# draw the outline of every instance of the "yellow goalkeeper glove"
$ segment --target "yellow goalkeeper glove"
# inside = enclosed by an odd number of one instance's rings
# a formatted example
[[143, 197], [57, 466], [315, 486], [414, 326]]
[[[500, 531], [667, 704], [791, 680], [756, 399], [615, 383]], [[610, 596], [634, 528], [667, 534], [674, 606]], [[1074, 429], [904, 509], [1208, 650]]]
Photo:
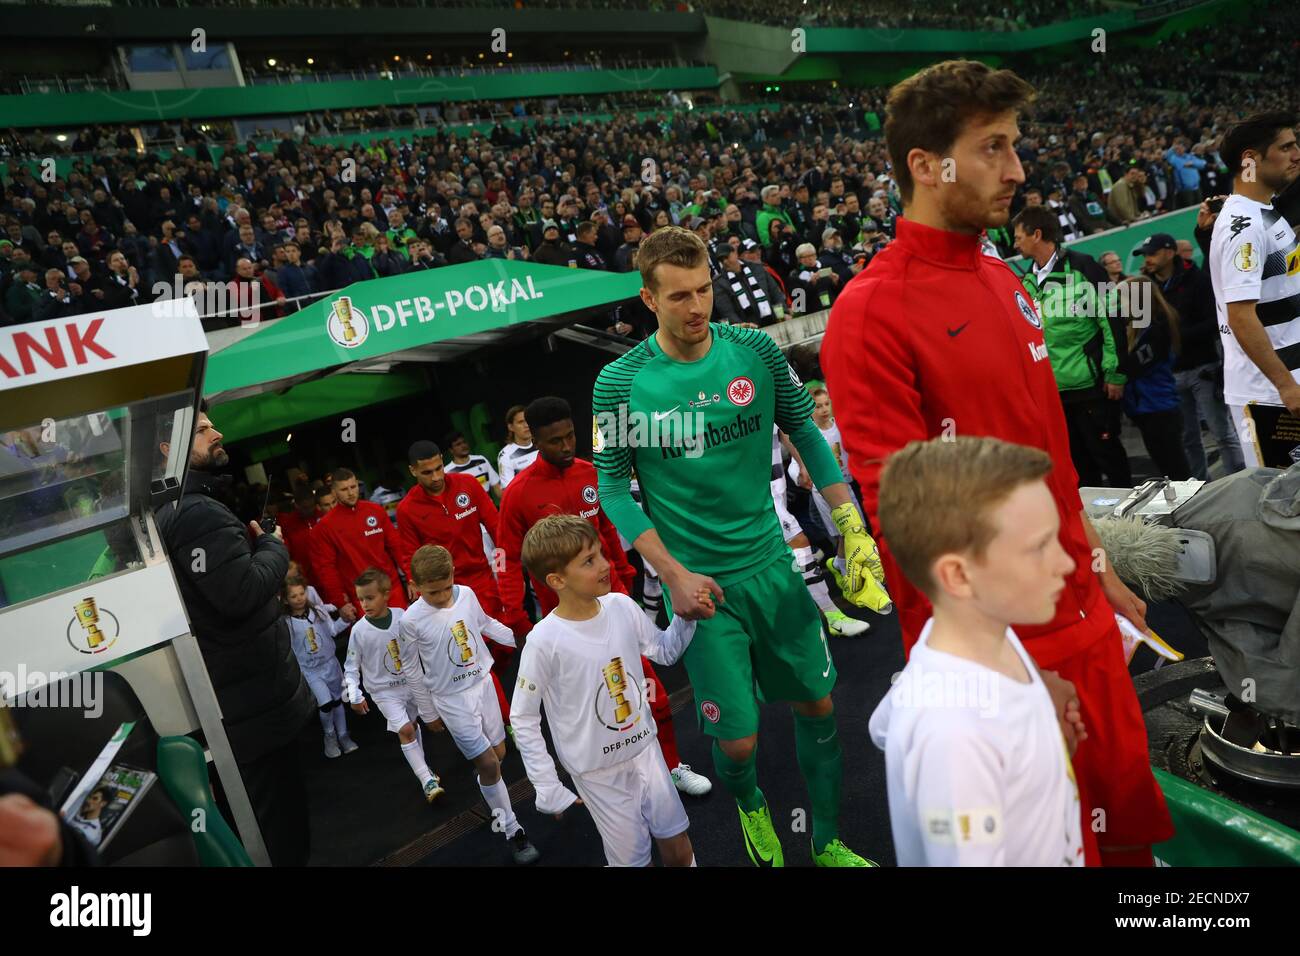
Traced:
[[859, 607], [866, 607], [879, 613], [886, 613], [892, 609], [892, 601], [885, 588], [885, 574], [876, 543], [866, 530], [862, 518], [855, 503], [847, 502], [832, 510], [832, 519], [844, 540], [844, 550], [847, 573], [843, 580], [842, 592], [846, 600]]

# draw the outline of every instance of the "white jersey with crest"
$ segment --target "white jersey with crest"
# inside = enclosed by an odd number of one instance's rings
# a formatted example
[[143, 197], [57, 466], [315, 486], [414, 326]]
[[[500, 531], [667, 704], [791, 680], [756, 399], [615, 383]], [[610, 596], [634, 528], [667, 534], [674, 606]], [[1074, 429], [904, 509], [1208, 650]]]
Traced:
[[306, 671], [326, 670], [337, 664], [335, 635], [347, 627], [346, 622], [333, 620], [318, 606], [309, 604], [304, 617], [287, 616], [291, 637], [291, 646], [301, 668]]
[[424, 674], [423, 685], [434, 698], [471, 690], [490, 678], [493, 659], [483, 638], [484, 633], [505, 646], [515, 646], [513, 631], [484, 612], [474, 592], [464, 585], [453, 585], [453, 603], [447, 608], [434, 607], [422, 597], [406, 610], [399, 626], [404, 670], [417, 673], [422, 665]]
[[1226, 199], [1214, 226], [1207, 265], [1210, 270], [1224, 358], [1224, 400], [1227, 405], [1243, 406], [1251, 402], [1281, 405], [1278, 390], [1250, 358], [1232, 333], [1228, 320], [1228, 304], [1254, 300], [1256, 313], [1273, 349], [1294, 380], [1300, 381], [1300, 241], [1295, 230], [1272, 205], [1262, 204], [1236, 192]]
[[[382, 628], [366, 616], [354, 622], [349, 639], [344, 668], [344, 699], [349, 703], [360, 703], [362, 699], [362, 685], [372, 693], [406, 685], [410, 669], [403, 663], [401, 643], [400, 625], [404, 612], [402, 608], [390, 608], [391, 620], [388, 628]], [[414, 672], [417, 678], [422, 675], [417, 666]]]
[[498, 469], [501, 486], [503, 490], [517, 474], [532, 464], [538, 456], [539, 452], [535, 445], [521, 446], [516, 443], [512, 442], [502, 448], [498, 456]]
[[658, 664], [671, 665], [679, 659], [694, 635], [695, 623], [675, 615], [667, 631], [659, 631], [630, 597], [612, 592], [599, 598], [600, 612], [589, 621], [571, 621], [551, 613], [532, 629], [523, 652], [512, 699], [511, 724], [530, 780], [537, 791], [539, 809], [563, 803], [563, 790], [540, 730], [540, 715], [543, 705], [559, 759], [569, 774], [581, 774], [621, 764], [654, 744], [657, 730], [647, 693], [641, 658], [643, 654]]

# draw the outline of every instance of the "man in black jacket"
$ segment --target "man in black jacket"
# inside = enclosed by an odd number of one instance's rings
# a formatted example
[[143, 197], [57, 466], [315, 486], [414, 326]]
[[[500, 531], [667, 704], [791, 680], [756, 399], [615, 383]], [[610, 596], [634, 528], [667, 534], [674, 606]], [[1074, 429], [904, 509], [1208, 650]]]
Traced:
[[1106, 219], [1105, 208], [1095, 194], [1089, 190], [1088, 176], [1084, 173], [1080, 173], [1073, 179], [1073, 186], [1066, 203], [1068, 208], [1086, 235], [1104, 231], [1111, 227]]
[[722, 241], [714, 250], [720, 264], [719, 274], [713, 279], [714, 297], [714, 316], [717, 321], [729, 324], [742, 324], [758, 327], [771, 325], [782, 319], [785, 305], [784, 295], [772, 277], [760, 264], [750, 264], [741, 260], [738, 247]]
[[[225, 728], [273, 865], [305, 866], [310, 845], [307, 793], [296, 755], [295, 737], [314, 712], [314, 704], [291, 648], [290, 636], [278, 598], [288, 567], [289, 553], [277, 534], [266, 534], [255, 521], [246, 526], [216, 497], [228, 479], [213, 472], [230, 461], [205, 410], [198, 415], [184, 494], [178, 503], [161, 508], [156, 514], [158, 528], [175, 572], [186, 609], [222, 711]], [[160, 449], [166, 457], [169, 442], [160, 441]]]
[[446, 255], [447, 260], [450, 265], [455, 265], [478, 261], [480, 257], [473, 247], [474, 231], [472, 222], [468, 219], [463, 217], [456, 220], [455, 227], [457, 239], [449, 248]]
[[1213, 288], [1209, 274], [1178, 255], [1176, 239], [1168, 233], [1152, 234], [1134, 253], [1144, 257], [1142, 270], [1160, 285], [1166, 298], [1177, 312], [1181, 347], [1173, 368], [1183, 413], [1183, 444], [1193, 478], [1208, 480], [1208, 468], [1201, 437], [1200, 421], [1207, 422], [1221, 450], [1221, 461], [1228, 475], [1244, 468], [1244, 461], [1235, 429], [1230, 422], [1222, 394], [1222, 360], [1219, 350], [1219, 333]]
[[620, 272], [629, 272], [633, 270], [633, 260], [643, 237], [643, 231], [641, 225], [634, 215], [626, 214], [622, 223], [624, 242], [615, 253], [613, 271]]
[[583, 221], [576, 227], [576, 236], [577, 240], [574, 246], [579, 268], [603, 271], [608, 271], [608, 266], [604, 258], [596, 247], [595, 242], [597, 238], [598, 229], [594, 222], [588, 221]]
[[558, 225], [554, 220], [548, 219], [542, 222], [542, 241], [534, 251], [531, 258], [534, 263], [567, 267], [571, 261], [576, 262], [576, 254], [567, 244], [563, 243]]
[[32, 306], [31, 321], [37, 322], [79, 315], [84, 311], [81, 285], [74, 283], [67, 283], [62, 272], [57, 269], [48, 269], [45, 274], [45, 287]]

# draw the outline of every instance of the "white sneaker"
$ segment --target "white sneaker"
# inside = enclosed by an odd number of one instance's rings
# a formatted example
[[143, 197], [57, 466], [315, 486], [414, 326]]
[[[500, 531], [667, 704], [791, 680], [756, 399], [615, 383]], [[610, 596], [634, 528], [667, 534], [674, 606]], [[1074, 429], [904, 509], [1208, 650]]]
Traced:
[[348, 754], [358, 750], [360, 746], [349, 736], [343, 736], [338, 739], [342, 754]]
[[837, 609], [826, 611], [826, 619], [831, 635], [841, 637], [853, 637], [861, 635], [870, 629], [870, 625], [866, 622], [852, 618]]
[[680, 764], [675, 768], [671, 769], [670, 773], [677, 790], [691, 796], [702, 796], [710, 792], [712, 788], [712, 784], [710, 780], [702, 775], [694, 772], [689, 765]]
[[327, 734], [324, 738], [324, 752], [326, 757], [331, 759], [341, 757], [341, 752], [337, 737], [333, 734]]

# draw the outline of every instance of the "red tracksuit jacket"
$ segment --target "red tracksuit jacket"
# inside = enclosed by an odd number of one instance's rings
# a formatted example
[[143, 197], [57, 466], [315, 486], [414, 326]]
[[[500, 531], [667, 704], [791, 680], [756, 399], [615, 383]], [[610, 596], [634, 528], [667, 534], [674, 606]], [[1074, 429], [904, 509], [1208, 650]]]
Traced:
[[[1040, 665], [1049, 668], [1115, 630], [1113, 614], [1099, 584], [1081, 518], [1082, 506], [1070, 453], [1067, 429], [1038, 314], [1015, 273], [1000, 260], [981, 253], [979, 237], [939, 230], [898, 218], [896, 239], [876, 256], [865, 271], [847, 284], [833, 307], [820, 359], [851, 468], [863, 491], [863, 506], [877, 530], [878, 479], [886, 457], [912, 440], [927, 440], [954, 428], [957, 434], [987, 436], [1044, 449], [1056, 464], [1047, 481], [1059, 507], [1062, 546], [1077, 563], [1050, 624], [1015, 629]], [[926, 597], [905, 580], [879, 536], [890, 592], [900, 612], [906, 650], [910, 651], [931, 611]]]
[[[515, 476], [507, 487], [502, 498], [497, 546], [504, 551], [507, 569], [520, 567], [522, 541], [528, 530], [539, 520], [549, 514], [573, 514], [588, 519], [598, 531], [605, 557], [611, 562], [611, 589], [618, 593], [630, 594], [636, 571], [628, 562], [617, 532], [599, 504], [596, 470], [591, 462], [576, 458], [570, 468], [560, 469], [539, 457], [529, 467]], [[500, 575], [498, 582], [503, 605], [510, 611], [522, 611], [524, 599], [522, 579], [516, 572]], [[557, 597], [549, 587], [530, 575], [543, 615], [551, 612], [557, 604]]]
[[[1174, 830], [1163, 796], [1150, 770], [1146, 726], [1124, 659], [1114, 612], [1093, 569], [1064, 415], [1043, 338], [1041, 320], [1017, 276], [1002, 261], [982, 253], [978, 236], [942, 231], [899, 218], [896, 237], [859, 276], [848, 283], [834, 305], [820, 356], [852, 471], [862, 487], [864, 507], [878, 529], [878, 480], [886, 457], [910, 441], [935, 438], [951, 427], [959, 434], [988, 436], [1043, 449], [1055, 462], [1046, 482], [1057, 503], [1061, 525], [1060, 542], [1076, 563], [1049, 624], [1014, 628], [1039, 666], [1074, 683], [1089, 736], [1074, 755], [1087, 863], [1096, 864], [1101, 848], [1143, 847], [1169, 839]], [[888, 586], [900, 611], [905, 647], [910, 649], [931, 611], [927, 599], [906, 581], [881, 540]], [[1109, 863], [1151, 865], [1148, 851], [1108, 855]], [[1106, 829], [1094, 834], [1096, 808], [1106, 811]]]
[[410, 489], [397, 508], [399, 551], [402, 567], [409, 570], [411, 557], [418, 548], [426, 544], [440, 544], [451, 552], [457, 579], [475, 591], [475, 581], [492, 581], [492, 572], [484, 552], [481, 523], [495, 541], [498, 519], [497, 509], [476, 478], [464, 474], [446, 473], [444, 491], [439, 495], [431, 495], [418, 484]]
[[309, 584], [318, 584], [311, 560], [310, 530], [320, 521], [319, 515], [304, 520], [295, 510], [277, 515], [277, 520], [282, 532], [282, 536], [291, 558], [299, 564], [303, 575]]
[[360, 611], [353, 582], [367, 568], [373, 566], [387, 573], [393, 581], [388, 600], [391, 607], [407, 608], [406, 592], [398, 572], [399, 556], [397, 533], [384, 508], [373, 502], [359, 500], [355, 506], [349, 507], [340, 502], [317, 522], [310, 535], [312, 564], [321, 593], [327, 602], [342, 607], [349, 602]]

